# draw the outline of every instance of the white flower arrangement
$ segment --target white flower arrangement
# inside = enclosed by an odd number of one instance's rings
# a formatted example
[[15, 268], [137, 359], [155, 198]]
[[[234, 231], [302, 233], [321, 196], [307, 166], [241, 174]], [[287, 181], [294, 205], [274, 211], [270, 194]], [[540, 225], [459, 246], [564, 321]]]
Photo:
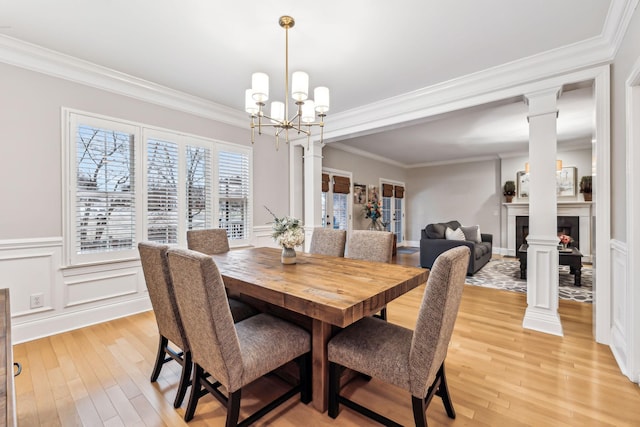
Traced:
[[286, 216], [279, 219], [271, 210], [265, 206], [267, 210], [274, 218], [272, 238], [280, 245], [286, 248], [293, 248], [300, 245], [304, 242], [304, 230], [302, 224], [298, 219]]

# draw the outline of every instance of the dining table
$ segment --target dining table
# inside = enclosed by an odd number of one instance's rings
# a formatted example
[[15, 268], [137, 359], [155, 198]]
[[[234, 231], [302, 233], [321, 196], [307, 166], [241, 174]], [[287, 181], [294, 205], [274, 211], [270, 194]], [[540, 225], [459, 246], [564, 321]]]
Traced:
[[280, 308], [309, 320], [312, 345], [312, 405], [320, 412], [326, 411], [328, 402], [328, 369], [327, 344], [333, 334], [367, 316], [375, 314], [393, 300], [427, 281], [429, 270], [417, 267], [298, 252], [295, 264], [282, 264], [280, 249], [268, 247], [252, 247], [233, 250], [212, 256], [230, 294], [248, 297]]

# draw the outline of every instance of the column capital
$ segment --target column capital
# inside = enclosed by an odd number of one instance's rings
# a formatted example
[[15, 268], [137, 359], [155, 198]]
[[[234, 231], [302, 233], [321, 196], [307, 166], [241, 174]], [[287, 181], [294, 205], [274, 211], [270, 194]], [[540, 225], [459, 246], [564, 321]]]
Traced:
[[562, 91], [562, 86], [558, 86], [524, 94], [524, 98], [525, 104], [528, 105], [529, 109], [528, 119], [535, 116], [552, 113], [557, 114], [557, 100], [560, 96]]

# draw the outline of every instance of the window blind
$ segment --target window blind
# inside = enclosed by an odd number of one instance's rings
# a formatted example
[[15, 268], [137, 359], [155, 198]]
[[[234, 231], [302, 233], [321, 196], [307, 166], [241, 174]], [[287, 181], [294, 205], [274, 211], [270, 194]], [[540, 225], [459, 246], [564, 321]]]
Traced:
[[250, 167], [249, 156], [245, 153], [226, 151], [219, 151], [218, 156], [218, 186], [219, 208], [218, 212], [219, 228], [226, 228], [229, 239], [236, 240], [244, 240], [249, 238], [250, 197]]
[[156, 139], [147, 139], [147, 238], [151, 241], [168, 244], [177, 243], [178, 205], [178, 144], [174, 142], [164, 141]]
[[134, 157], [134, 135], [126, 132], [79, 124], [76, 131], [76, 181], [75, 204], [75, 252], [79, 254], [130, 249], [136, 244], [135, 237], [136, 218], [135, 214]]
[[350, 193], [350, 179], [347, 177], [337, 176], [333, 176], [334, 184], [333, 193], [348, 194]]
[[393, 185], [389, 184], [382, 184], [382, 196], [385, 197], [393, 197]]
[[329, 174], [323, 173], [322, 176], [322, 192], [326, 192], [325, 193], [329, 191], [329, 185], [330, 179]]
[[211, 200], [212, 195], [211, 184], [211, 149], [199, 146], [186, 146], [186, 204], [187, 210], [186, 215], [187, 229], [201, 229], [210, 228], [212, 223]]
[[395, 186], [394, 189], [395, 194], [395, 198], [396, 198], [400, 199], [404, 197], [404, 187], [402, 186]]

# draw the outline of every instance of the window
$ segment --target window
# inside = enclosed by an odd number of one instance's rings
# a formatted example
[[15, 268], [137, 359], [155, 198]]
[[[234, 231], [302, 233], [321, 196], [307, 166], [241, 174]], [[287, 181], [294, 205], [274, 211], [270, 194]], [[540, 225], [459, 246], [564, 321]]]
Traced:
[[147, 142], [147, 231], [148, 239], [155, 242], [169, 244], [178, 242], [178, 232], [177, 228], [178, 218], [178, 144], [148, 137]]
[[66, 264], [71, 265], [137, 258], [137, 241], [148, 240], [168, 244], [186, 244], [186, 230], [219, 227], [227, 229], [231, 245], [248, 244], [252, 227], [251, 206], [251, 187], [252, 152], [250, 148], [148, 127], [143, 125], [66, 110], [67, 138], [65, 146], [66, 160], [65, 222]]
[[218, 218], [219, 222], [218, 227], [226, 229], [230, 240], [246, 241], [248, 237], [250, 210], [250, 158], [246, 153], [225, 151], [223, 148], [218, 154]]

